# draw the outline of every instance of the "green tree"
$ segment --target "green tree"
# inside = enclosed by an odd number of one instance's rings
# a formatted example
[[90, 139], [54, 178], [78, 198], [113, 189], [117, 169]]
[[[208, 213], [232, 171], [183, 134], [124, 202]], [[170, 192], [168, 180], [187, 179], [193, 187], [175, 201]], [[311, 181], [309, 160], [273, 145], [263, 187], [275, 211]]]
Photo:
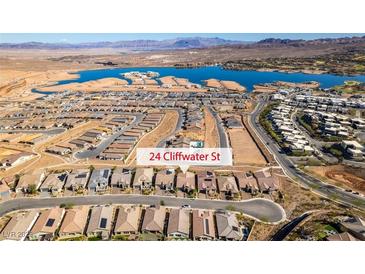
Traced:
[[37, 186], [34, 184], [30, 184], [28, 187], [28, 192], [31, 194], [36, 194], [37, 192]]

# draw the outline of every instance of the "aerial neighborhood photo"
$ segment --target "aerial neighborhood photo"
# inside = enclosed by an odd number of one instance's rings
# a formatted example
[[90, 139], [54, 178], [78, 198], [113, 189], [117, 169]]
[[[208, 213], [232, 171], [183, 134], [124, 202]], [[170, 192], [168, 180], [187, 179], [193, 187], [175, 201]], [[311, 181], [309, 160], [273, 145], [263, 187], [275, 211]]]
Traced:
[[0, 38], [0, 240], [5, 241], [365, 241], [365, 34], [347, 33], [338, 34], [212, 33], [1, 33]]

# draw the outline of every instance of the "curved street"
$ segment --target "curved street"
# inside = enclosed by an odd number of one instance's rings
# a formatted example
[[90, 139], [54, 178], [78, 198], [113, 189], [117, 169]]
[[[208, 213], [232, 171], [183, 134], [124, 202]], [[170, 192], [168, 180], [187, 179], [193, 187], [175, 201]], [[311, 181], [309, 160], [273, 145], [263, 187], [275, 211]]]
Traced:
[[217, 210], [220, 209], [227, 209], [228, 206], [233, 210], [239, 211], [248, 216], [260, 221], [270, 223], [278, 223], [285, 220], [286, 216], [285, 212], [281, 206], [269, 200], [263, 199], [253, 199], [245, 201], [241, 201], [237, 202], [233, 201], [194, 199], [159, 196], [153, 196], [126, 194], [117, 194], [115, 195], [104, 195], [82, 196], [63, 197], [53, 198], [22, 198], [10, 200], [0, 203], [0, 217], [7, 213], [17, 210], [26, 209], [44, 208], [58, 206], [62, 204], [85, 205], [116, 204], [135, 204], [158, 205], [162, 200], [165, 206], [180, 207], [184, 205], [188, 205], [192, 208], [209, 209]]
[[229, 141], [221, 119], [215, 111], [210, 107], [208, 107], [208, 109], [216, 121], [217, 128], [219, 137], [219, 147], [224, 148], [229, 148]]
[[255, 109], [250, 116], [249, 123], [264, 144], [275, 157], [275, 159], [280, 165], [287, 176], [298, 182], [303, 186], [310, 189], [315, 193], [331, 200], [342, 204], [359, 208], [365, 209], [365, 198], [345, 191], [344, 189], [328, 184], [306, 173], [295, 167], [291, 161], [286, 155], [281, 153], [277, 145], [260, 125], [258, 119], [259, 115], [266, 104], [265, 101], [260, 100]]

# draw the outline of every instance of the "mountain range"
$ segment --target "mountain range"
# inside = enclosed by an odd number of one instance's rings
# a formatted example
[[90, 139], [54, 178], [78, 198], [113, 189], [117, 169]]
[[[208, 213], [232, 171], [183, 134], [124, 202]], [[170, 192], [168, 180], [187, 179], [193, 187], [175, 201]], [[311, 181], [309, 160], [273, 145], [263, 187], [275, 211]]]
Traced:
[[321, 46], [357, 45], [365, 42], [365, 36], [361, 37], [327, 38], [323, 39], [305, 40], [300, 39], [298, 40], [284, 39], [270, 38], [255, 42], [250, 42], [229, 40], [216, 37], [214, 38], [193, 37], [189, 38], [180, 38], [164, 40], [142, 40], [122, 41], [110, 42], [106, 41], [98, 42], [80, 43], [76, 44], [68, 43], [47, 43], [37, 42], [15, 43], [0, 43], [0, 49], [68, 49], [89, 49], [108, 48], [129, 50], [136, 51], [172, 50], [187, 49], [199, 49], [215, 47], [226, 47], [224, 46], [243, 48], [266, 48], [287, 46], [292, 47]]
[[138, 50], [163, 50], [178, 49], [201, 48], [229, 45], [243, 44], [243, 42], [239, 41], [228, 40], [220, 38], [211, 38], [193, 37], [191, 38], [180, 38], [164, 40], [134, 40], [130, 41], [102, 42], [94, 42], [73, 44], [69, 43], [47, 43], [37, 42], [15, 43], [0, 43], [0, 49], [84, 49], [107, 48]]

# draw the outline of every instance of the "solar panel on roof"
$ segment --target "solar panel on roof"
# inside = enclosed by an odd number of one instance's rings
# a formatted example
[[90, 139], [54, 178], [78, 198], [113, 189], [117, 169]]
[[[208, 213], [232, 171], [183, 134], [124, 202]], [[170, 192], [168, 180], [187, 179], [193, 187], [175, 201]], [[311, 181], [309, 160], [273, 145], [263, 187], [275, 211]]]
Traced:
[[206, 234], [209, 234], [209, 223], [208, 219], [206, 219], [204, 220], [205, 224], [205, 230]]
[[86, 173], [83, 173], [78, 175], [74, 178], [86, 178], [87, 174]]
[[55, 219], [51, 218], [47, 220], [46, 226], [48, 227], [52, 227], [55, 221]]
[[106, 228], [107, 220], [106, 218], [101, 218], [100, 224], [100, 228]]
[[109, 170], [104, 170], [103, 175], [104, 178], [107, 178], [109, 173]]
[[64, 181], [67, 175], [67, 174], [64, 173], [62, 174], [58, 177], [60, 181]]

